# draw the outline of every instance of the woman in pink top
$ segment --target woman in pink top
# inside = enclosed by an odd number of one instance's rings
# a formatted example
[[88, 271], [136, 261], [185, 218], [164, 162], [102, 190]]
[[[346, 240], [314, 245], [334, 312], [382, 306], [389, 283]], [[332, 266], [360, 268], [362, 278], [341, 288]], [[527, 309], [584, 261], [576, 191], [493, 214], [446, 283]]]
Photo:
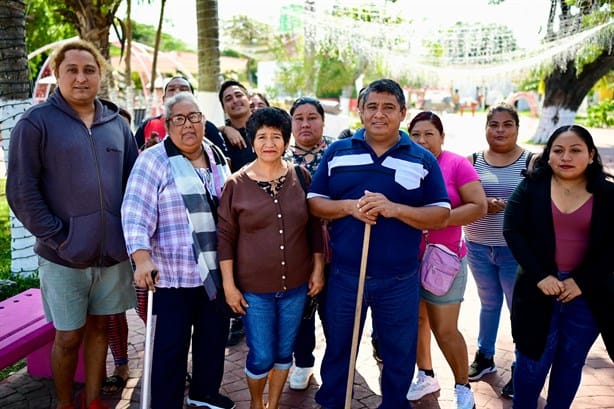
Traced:
[[422, 250], [426, 239], [431, 243], [443, 244], [463, 258], [462, 266], [448, 292], [440, 297], [422, 288], [419, 318], [417, 360], [418, 372], [407, 394], [408, 400], [417, 400], [430, 393], [437, 392], [440, 388], [434, 375], [430, 350], [430, 333], [431, 329], [454, 374], [455, 382], [454, 399], [456, 408], [474, 408], [474, 399], [468, 381], [468, 362], [466, 342], [457, 327], [458, 318], [467, 280], [467, 267], [464, 258], [467, 252], [462, 237], [461, 226], [479, 219], [486, 214], [487, 206], [485, 194], [476, 171], [465, 157], [443, 150], [444, 132], [440, 118], [432, 112], [421, 112], [413, 118], [408, 127], [409, 134], [413, 141], [427, 149], [436, 157], [441, 168], [452, 207], [448, 227], [438, 230], [428, 230], [423, 237]]

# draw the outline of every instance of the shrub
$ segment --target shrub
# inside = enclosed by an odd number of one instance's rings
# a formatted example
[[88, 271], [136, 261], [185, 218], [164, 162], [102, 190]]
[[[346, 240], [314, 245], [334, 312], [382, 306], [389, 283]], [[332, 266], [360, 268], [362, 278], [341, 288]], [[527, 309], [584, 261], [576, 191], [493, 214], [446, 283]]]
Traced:
[[587, 126], [592, 127], [602, 127], [600, 128], [614, 127], [614, 100], [608, 100], [600, 102], [599, 104], [590, 106], [587, 110]]

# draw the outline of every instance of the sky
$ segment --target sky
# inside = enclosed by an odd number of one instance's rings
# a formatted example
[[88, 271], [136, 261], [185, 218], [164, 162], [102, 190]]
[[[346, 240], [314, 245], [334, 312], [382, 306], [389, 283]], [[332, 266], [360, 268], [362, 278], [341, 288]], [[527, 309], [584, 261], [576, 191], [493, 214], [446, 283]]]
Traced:
[[[396, 5], [389, 6], [405, 18], [412, 18], [419, 29], [428, 30], [439, 25], [448, 26], [459, 20], [467, 22], [495, 22], [508, 25], [515, 35], [520, 48], [530, 48], [538, 44], [540, 33], [544, 32], [551, 0], [505, 0], [502, 4], [495, 6], [488, 5], [488, 0], [397, 0]], [[281, 6], [303, 2], [295, 0], [266, 0], [266, 7], [263, 7], [264, 2], [257, 0], [218, 0], [218, 13], [221, 20], [231, 19], [235, 15], [245, 15], [276, 26], [279, 20], [279, 11]], [[164, 31], [182, 39], [191, 46], [196, 47], [196, 31], [195, 0], [166, 0]], [[156, 25], [159, 17], [160, 0], [153, 0], [150, 5], [133, 2], [133, 19], [141, 23]], [[346, 0], [337, 0], [341, 3], [352, 4], [371, 3], [374, 1]], [[125, 16], [125, 6], [123, 3], [118, 12], [119, 17]], [[316, 2], [331, 4], [332, 0], [316, 0]]]

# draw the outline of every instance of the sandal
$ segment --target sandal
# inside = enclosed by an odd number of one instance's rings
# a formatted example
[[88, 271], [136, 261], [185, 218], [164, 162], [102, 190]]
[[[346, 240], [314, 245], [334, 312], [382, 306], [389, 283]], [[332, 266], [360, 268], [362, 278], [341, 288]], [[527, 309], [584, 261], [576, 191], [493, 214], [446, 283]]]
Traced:
[[107, 377], [104, 381], [101, 389], [102, 393], [107, 395], [114, 394], [118, 393], [125, 387], [127, 380], [118, 375], [114, 375]]

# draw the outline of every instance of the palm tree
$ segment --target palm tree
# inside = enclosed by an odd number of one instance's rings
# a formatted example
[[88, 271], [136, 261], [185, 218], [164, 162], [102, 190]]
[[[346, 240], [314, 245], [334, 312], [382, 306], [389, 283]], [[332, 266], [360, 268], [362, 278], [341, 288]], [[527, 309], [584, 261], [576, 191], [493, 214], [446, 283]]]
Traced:
[[[22, 113], [31, 105], [31, 91], [28, 76], [29, 72], [25, 36], [25, 1], [0, 0], [0, 43], [0, 121], [3, 134], [1, 135], [4, 154], [3, 161], [6, 165], [8, 158], [9, 134]], [[11, 271], [18, 273], [29, 274], [34, 273], [37, 269], [37, 260], [32, 250], [33, 240], [31, 235], [12, 214], [11, 217], [11, 234], [12, 260]]]
[[157, 68], [157, 61], [160, 45], [163, 23], [164, 15], [166, 0], [161, 0], [160, 13], [159, 18], [154, 47], [154, 50], [152, 66], [151, 79], [150, 88], [151, 102], [153, 102], [154, 93], [155, 89], [155, 83]]
[[[25, 1], [20, 1], [0, 0], [0, 24], [3, 28], [0, 32], [0, 98], [6, 101], [11, 100], [19, 100], [23, 101], [27, 100], [30, 95], [30, 86], [28, 80], [28, 68], [25, 35]], [[7, 118], [4, 115], [0, 118]]]
[[219, 39], [218, 6], [216, 0], [196, 0], [197, 27], [198, 65], [198, 84], [199, 96], [203, 105], [204, 110], [208, 118], [217, 124], [223, 122], [223, 114], [217, 97], [217, 93], [220, 83], [220, 62]]
[[133, 102], [132, 73], [131, 63], [132, 53], [132, 31], [131, 8], [132, 2], [131, 0], [127, 0], [126, 20], [124, 26], [126, 43], [125, 52], [125, 78], [126, 100], [126, 106], [129, 112], [133, 112]]

